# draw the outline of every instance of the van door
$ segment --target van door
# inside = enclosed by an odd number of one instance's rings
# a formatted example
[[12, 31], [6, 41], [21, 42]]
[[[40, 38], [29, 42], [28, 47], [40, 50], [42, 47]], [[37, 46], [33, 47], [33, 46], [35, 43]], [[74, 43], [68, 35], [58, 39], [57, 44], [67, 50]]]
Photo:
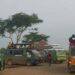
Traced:
[[14, 64], [25, 64], [25, 56], [23, 54], [23, 50], [14, 50], [13, 55], [13, 60]]

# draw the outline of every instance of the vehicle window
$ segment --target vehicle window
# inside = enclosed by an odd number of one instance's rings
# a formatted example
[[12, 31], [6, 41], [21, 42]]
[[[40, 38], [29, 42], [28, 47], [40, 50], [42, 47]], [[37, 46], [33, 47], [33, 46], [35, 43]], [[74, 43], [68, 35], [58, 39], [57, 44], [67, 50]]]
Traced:
[[58, 49], [57, 54], [63, 55], [64, 54], [66, 54], [64, 50], [59, 50]]
[[13, 53], [12, 49], [11, 51], [10, 49], [10, 55], [14, 54]]
[[12, 50], [7, 50], [7, 52], [6, 50], [4, 54], [7, 55], [12, 55], [13, 51], [12, 53]]
[[23, 51], [21, 50], [14, 50], [14, 55], [22, 55], [23, 53]]

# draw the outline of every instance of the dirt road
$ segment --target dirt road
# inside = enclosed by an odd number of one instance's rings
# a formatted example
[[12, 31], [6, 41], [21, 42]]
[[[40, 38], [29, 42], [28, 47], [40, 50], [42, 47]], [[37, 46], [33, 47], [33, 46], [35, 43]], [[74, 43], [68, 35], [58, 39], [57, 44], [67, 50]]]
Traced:
[[29, 66], [31, 67], [24, 66], [20, 66], [12, 68], [7, 68], [1, 73], [0, 71], [0, 75], [75, 75], [75, 72], [74, 74], [70, 74], [67, 69], [66, 64], [52, 64], [51, 67], [47, 64], [42, 64], [38, 66]]

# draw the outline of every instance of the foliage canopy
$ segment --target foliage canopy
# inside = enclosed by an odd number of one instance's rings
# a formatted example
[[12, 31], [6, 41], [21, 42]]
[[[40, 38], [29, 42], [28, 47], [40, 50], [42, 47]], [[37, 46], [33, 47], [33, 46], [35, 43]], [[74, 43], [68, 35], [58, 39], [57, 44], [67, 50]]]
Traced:
[[[24, 31], [26, 31], [28, 27], [32, 27], [31, 26], [36, 24], [39, 23], [43, 22], [41, 19], [40, 20], [36, 14], [29, 15], [21, 12], [22, 13], [17, 13], [8, 18], [4, 20], [0, 20], [0, 32], [2, 35], [3, 36], [11, 39], [12, 43], [13, 42], [12, 35], [15, 34], [16, 34], [16, 43], [18, 43], [19, 42]], [[10, 36], [6, 36], [6, 33], [10, 34], [8, 35]]]

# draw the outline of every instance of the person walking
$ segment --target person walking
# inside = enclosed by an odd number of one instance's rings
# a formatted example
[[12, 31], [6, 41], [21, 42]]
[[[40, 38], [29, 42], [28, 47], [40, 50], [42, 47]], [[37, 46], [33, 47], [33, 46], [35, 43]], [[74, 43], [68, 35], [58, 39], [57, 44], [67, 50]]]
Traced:
[[48, 53], [48, 59], [49, 65], [51, 65], [52, 57], [50, 50]]

